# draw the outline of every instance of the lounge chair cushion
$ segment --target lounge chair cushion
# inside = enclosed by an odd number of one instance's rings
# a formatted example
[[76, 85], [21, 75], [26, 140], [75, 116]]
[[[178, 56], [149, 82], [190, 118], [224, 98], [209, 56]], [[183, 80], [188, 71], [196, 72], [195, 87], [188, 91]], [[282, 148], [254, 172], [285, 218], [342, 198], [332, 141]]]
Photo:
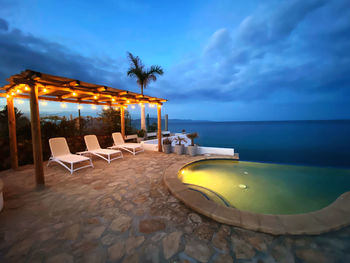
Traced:
[[70, 163], [78, 163], [84, 161], [89, 161], [89, 158], [84, 156], [72, 154], [68, 154], [70, 155], [63, 155], [56, 157], [58, 159], [63, 162]]

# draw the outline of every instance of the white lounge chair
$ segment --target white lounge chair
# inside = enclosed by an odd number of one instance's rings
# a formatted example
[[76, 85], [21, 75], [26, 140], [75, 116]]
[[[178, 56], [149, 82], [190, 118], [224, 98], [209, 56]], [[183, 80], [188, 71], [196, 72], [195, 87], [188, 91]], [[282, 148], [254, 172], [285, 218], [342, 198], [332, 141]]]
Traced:
[[[84, 138], [87, 148], [86, 154], [87, 153], [89, 153], [99, 157], [105, 160], [109, 163], [113, 160], [120, 159], [118, 158], [123, 158], [123, 155], [121, 151], [117, 150], [107, 149], [103, 149], [101, 148], [97, 139], [96, 135], [85, 135]], [[113, 156], [114, 154], [118, 154], [118, 157], [111, 158], [112, 154]]]
[[[56, 137], [58, 138], [53, 138], [49, 139], [49, 144], [51, 152], [51, 156], [49, 159], [47, 166], [52, 162], [56, 162], [60, 164], [65, 168], [69, 170], [71, 174], [75, 171], [88, 167], [93, 167], [93, 165], [91, 159], [87, 157], [74, 154], [71, 154], [66, 139], [63, 137]], [[75, 169], [74, 168], [74, 164], [81, 163], [81, 162], [85, 162], [89, 160], [89, 164], [84, 166], [79, 167]], [[69, 168], [65, 163], [71, 164]]]
[[127, 151], [135, 155], [140, 152], [144, 152], [144, 148], [143, 148], [142, 144], [136, 143], [125, 143], [125, 142], [121, 134], [122, 133], [117, 132], [112, 134], [113, 142], [114, 140], [114, 145], [110, 147], [107, 148], [112, 149], [122, 149]]

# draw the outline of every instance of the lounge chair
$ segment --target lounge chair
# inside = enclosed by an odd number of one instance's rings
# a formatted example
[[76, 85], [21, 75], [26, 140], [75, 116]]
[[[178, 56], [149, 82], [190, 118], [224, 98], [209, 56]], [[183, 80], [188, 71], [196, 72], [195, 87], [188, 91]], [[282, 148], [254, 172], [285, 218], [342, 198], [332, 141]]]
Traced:
[[[49, 139], [49, 144], [51, 152], [51, 156], [49, 159], [47, 166], [52, 162], [56, 162], [60, 164], [65, 168], [69, 170], [71, 174], [75, 171], [88, 167], [93, 167], [93, 165], [91, 159], [87, 157], [78, 155], [76, 154], [71, 154], [66, 139], [63, 137], [56, 137], [58, 138], [53, 138]], [[74, 164], [81, 163], [81, 162], [85, 162], [89, 160], [89, 164], [84, 166], [79, 167], [75, 169], [74, 168]], [[71, 164], [69, 168], [65, 163]]]
[[114, 145], [110, 147], [107, 148], [112, 149], [122, 149], [131, 153], [134, 155], [136, 155], [136, 153], [143, 152], [144, 152], [144, 148], [143, 148], [142, 144], [136, 143], [125, 143], [125, 142], [121, 134], [122, 133], [117, 132], [112, 134], [113, 142], [114, 140]]
[[[84, 138], [87, 148], [86, 154], [87, 153], [89, 153], [99, 157], [105, 160], [109, 163], [113, 160], [120, 159], [118, 158], [123, 158], [123, 156], [122, 152], [118, 150], [106, 149], [102, 149], [100, 146], [96, 136], [94, 135], [85, 135]], [[118, 154], [118, 156], [113, 158], [110, 157], [115, 154]]]

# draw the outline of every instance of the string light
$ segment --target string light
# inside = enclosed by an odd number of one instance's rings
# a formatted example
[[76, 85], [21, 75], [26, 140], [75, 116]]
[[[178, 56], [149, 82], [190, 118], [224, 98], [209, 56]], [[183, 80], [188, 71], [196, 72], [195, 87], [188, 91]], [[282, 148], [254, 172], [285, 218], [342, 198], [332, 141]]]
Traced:
[[130, 103], [130, 100], [127, 100], [127, 103]]
[[17, 88], [16, 93], [21, 93], [21, 91], [22, 90], [18, 89]]
[[6, 97], [9, 98], [12, 96], [9, 94], [7, 94]]
[[116, 110], [119, 110], [119, 107], [117, 106], [113, 108]]
[[104, 106], [103, 109], [106, 110], [108, 109], [108, 106]]
[[112, 102], [115, 102], [115, 98], [112, 98]]
[[47, 91], [46, 87], [45, 89], [44, 87], [43, 92], [46, 93]]
[[78, 108], [79, 109], [83, 109], [83, 106], [82, 105], [78, 105], [77, 109]]
[[160, 108], [163, 106], [159, 104], [158, 105], [157, 107]]
[[96, 100], [98, 98], [95, 94], [94, 99]]
[[14, 96], [16, 94], [13, 92], [11, 92], [11, 95]]
[[97, 108], [96, 105], [93, 105], [92, 104], [91, 109], [96, 109]]
[[25, 86], [24, 90], [27, 91], [29, 91], [31, 89], [27, 86]]
[[74, 92], [73, 91], [72, 96], [77, 96], [77, 94], [78, 93]]
[[60, 104], [61, 108], [66, 108], [67, 106], [67, 104], [63, 103]]

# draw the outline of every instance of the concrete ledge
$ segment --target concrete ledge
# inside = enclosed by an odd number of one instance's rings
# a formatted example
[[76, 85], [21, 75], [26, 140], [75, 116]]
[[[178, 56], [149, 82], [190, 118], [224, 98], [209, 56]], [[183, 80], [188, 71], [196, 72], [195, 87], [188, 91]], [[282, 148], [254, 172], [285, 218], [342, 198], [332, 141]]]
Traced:
[[187, 206], [200, 213], [221, 223], [232, 225], [255, 231], [267, 233], [274, 235], [316, 235], [327, 232], [338, 230], [343, 227], [350, 225], [350, 192], [347, 192], [338, 197], [332, 204], [318, 211], [303, 214], [287, 215], [278, 215], [262, 214], [239, 210], [235, 208], [224, 207], [207, 199], [199, 193], [189, 189], [179, 180], [178, 175], [179, 170], [185, 166], [199, 160], [223, 158], [224, 159], [233, 159], [235, 158], [224, 156], [212, 156], [208, 157], [200, 156], [189, 157], [187, 161], [180, 161], [173, 164], [166, 169], [163, 175], [163, 179], [165, 184], [173, 195], [180, 200]]

